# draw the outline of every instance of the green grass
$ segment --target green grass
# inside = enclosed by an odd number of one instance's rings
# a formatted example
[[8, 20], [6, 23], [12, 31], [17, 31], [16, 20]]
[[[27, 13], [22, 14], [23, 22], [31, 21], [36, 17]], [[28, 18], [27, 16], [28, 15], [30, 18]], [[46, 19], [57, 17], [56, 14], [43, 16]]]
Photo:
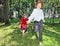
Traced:
[[[33, 24], [34, 23], [31, 23], [27, 30], [25, 38], [24, 36], [23, 38], [20, 31], [18, 19], [14, 19], [16, 20], [11, 20], [11, 25], [7, 26], [4, 25], [4, 23], [0, 23], [0, 46], [38, 46], [39, 45], [39, 41], [40, 40], [36, 39], [35, 35], [33, 35], [34, 32], [32, 28]], [[47, 23], [43, 24], [44, 29], [43, 27], [43, 45], [46, 46], [60, 46], [60, 24], [54, 25], [53, 27], [50, 23]], [[2, 27], [2, 25], [3, 25], [3, 26]]]

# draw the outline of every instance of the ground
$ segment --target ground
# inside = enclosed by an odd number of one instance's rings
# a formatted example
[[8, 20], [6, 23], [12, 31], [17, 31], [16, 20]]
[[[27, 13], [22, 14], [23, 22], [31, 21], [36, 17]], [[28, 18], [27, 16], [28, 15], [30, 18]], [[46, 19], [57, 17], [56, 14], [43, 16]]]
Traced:
[[[38, 46], [39, 45], [39, 41], [40, 40], [36, 39], [35, 35], [33, 35], [34, 32], [32, 28], [33, 24], [33, 22], [31, 23], [26, 32], [26, 36], [24, 37], [22, 37], [19, 26], [19, 21], [20, 20], [16, 19], [11, 21], [11, 25], [6, 25], [5, 27], [4, 23], [0, 23], [0, 46]], [[46, 22], [46, 23], [43, 24], [43, 45], [46, 46], [60, 46], [60, 24], [52, 25], [51, 24]]]

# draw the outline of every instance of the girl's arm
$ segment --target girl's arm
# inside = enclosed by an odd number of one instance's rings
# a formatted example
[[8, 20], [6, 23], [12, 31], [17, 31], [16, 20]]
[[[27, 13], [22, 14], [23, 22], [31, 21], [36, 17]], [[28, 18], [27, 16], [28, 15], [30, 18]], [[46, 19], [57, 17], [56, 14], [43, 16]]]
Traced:
[[43, 22], [45, 22], [44, 18], [44, 14], [42, 10], [41, 14], [42, 12], [42, 18]]
[[29, 17], [28, 20], [29, 18], [28, 23], [30, 23], [33, 18], [34, 20], [35, 12], [36, 14], [35, 10], [35, 8], [32, 13]]

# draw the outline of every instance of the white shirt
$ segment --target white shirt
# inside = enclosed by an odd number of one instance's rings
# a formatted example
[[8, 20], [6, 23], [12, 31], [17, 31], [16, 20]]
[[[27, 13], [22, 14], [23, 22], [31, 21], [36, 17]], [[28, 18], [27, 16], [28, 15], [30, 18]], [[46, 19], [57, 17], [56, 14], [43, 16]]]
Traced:
[[44, 22], [44, 14], [42, 9], [37, 8], [35, 9], [34, 9], [32, 13], [28, 19], [29, 19], [29, 23], [33, 18], [35, 20], [33, 21], [38, 21], [43, 20]]

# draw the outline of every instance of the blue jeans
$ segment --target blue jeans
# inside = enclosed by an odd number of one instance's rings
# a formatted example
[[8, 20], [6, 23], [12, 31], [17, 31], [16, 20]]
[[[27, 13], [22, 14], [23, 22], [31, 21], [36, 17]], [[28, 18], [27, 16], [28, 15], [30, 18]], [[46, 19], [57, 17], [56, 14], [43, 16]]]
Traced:
[[37, 22], [39, 21], [34, 21], [34, 30], [35, 32], [39, 31], [39, 40], [42, 41], [42, 29], [43, 21], [41, 20], [42, 21]]

